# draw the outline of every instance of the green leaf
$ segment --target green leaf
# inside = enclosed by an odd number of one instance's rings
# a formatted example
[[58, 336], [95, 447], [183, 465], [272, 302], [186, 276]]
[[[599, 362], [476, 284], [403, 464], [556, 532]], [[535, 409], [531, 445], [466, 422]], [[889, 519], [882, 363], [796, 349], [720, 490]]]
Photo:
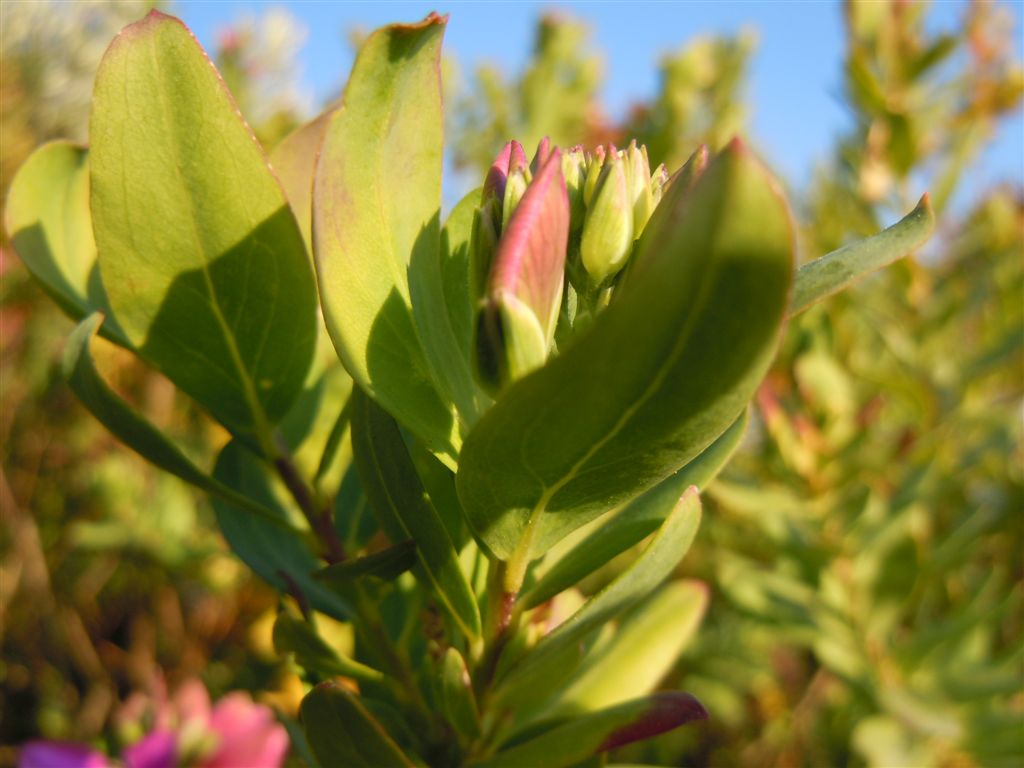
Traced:
[[352, 438], [356, 464], [367, 496], [378, 515], [383, 529], [393, 541], [414, 539], [419, 562], [418, 575], [467, 637], [474, 638], [480, 635], [480, 616], [473, 593], [459, 563], [456, 551], [446, 529], [424, 490], [397, 425], [393, 419], [359, 389], [353, 395]]
[[480, 728], [479, 715], [471, 681], [465, 661], [462, 656], [455, 648], [449, 647], [445, 653], [442, 663], [441, 700], [446, 718], [464, 739], [471, 740], [479, 736]]
[[369, 576], [386, 581], [391, 581], [412, 568], [417, 561], [415, 541], [409, 540], [400, 542], [378, 552], [331, 565], [317, 572], [314, 578], [342, 592], [347, 589], [358, 579]]
[[175, 19], [153, 10], [145, 19], [126, 28], [108, 48], [97, 73], [90, 127], [91, 205], [101, 272], [117, 320], [142, 358], [160, 370], [234, 432], [256, 437], [265, 452], [273, 452], [269, 428], [284, 414], [301, 389], [313, 352], [317, 331], [315, 284], [297, 223], [258, 143], [239, 115], [230, 94], [190, 32]]
[[270, 153], [269, 160], [280, 181], [299, 226], [309, 254], [313, 253], [312, 236], [312, 191], [317, 158], [327, 126], [334, 110], [328, 110], [304, 125], [296, 129], [281, 140]]
[[83, 404], [113, 435], [154, 465], [187, 482], [238, 507], [249, 515], [260, 516], [262, 524], [272, 526], [278, 535], [294, 533], [289, 524], [267, 508], [211, 477], [197, 467], [158, 429], [137, 413], [104, 382], [95, 367], [90, 351], [91, 342], [102, 322], [102, 315], [98, 312], [89, 316], [78, 325], [69, 338], [63, 361], [63, 374], [71, 388]]
[[278, 615], [272, 633], [274, 647], [278, 654], [292, 653], [297, 663], [304, 669], [322, 676], [341, 676], [367, 683], [375, 684], [384, 682], [384, 676], [382, 672], [338, 653], [320, 637], [309, 623], [283, 612]]
[[293, 594], [297, 588], [311, 607], [340, 620], [346, 620], [351, 614], [349, 603], [326, 586], [315, 580], [311, 575], [323, 565], [314, 554], [306, 536], [282, 531], [281, 524], [288, 521], [290, 515], [277, 493], [268, 466], [237, 440], [231, 440], [221, 452], [214, 467], [214, 478], [247, 497], [256, 500], [276, 516], [278, 523], [254, 516], [235, 504], [215, 498], [213, 505], [219, 527], [234, 553], [259, 576], [280, 591]]
[[106, 319], [100, 333], [124, 347], [130, 345], [111, 314], [98, 269], [89, 206], [88, 150], [68, 142], [59, 141], [43, 145], [26, 160], [15, 176], [8, 194], [4, 224], [13, 246], [28, 269], [54, 301], [73, 319], [78, 321], [96, 311], [104, 312]]
[[580, 674], [570, 682], [552, 706], [544, 712], [544, 717], [558, 717], [615, 705], [652, 692], [673, 667], [677, 659], [696, 633], [707, 606], [708, 592], [706, 585], [696, 581], [675, 581], [665, 585], [628, 615], [612, 638], [587, 657]]
[[820, 300], [841, 290], [854, 281], [907, 255], [926, 241], [934, 228], [934, 215], [926, 193], [912, 212], [892, 226], [873, 236], [839, 249], [801, 266], [797, 273], [789, 312], [791, 316], [798, 314]]
[[700, 455], [673, 475], [646, 492], [615, 513], [548, 570], [520, 600], [523, 609], [531, 609], [545, 602], [566, 589], [578, 583], [613, 558], [629, 549], [657, 530], [674, 508], [683, 492], [692, 485], [702, 490], [713, 480], [729, 460], [741, 441], [748, 422], [748, 412], [744, 411], [740, 418]]
[[300, 712], [308, 740], [319, 762], [324, 766], [344, 766], [352, 768], [412, 768], [414, 764], [393, 741], [379, 722], [361, 703], [357, 697], [337, 685], [326, 683], [314, 688], [303, 700]]
[[[449, 319], [461, 356], [468, 364], [471, 360], [474, 310], [471, 299], [469, 281], [469, 252], [474, 214], [480, 200], [481, 188], [476, 188], [463, 197], [449, 215], [441, 232], [441, 259], [444, 297]], [[490, 400], [481, 390], [480, 395], [484, 400], [480, 408], [489, 404]]]
[[[418, 25], [390, 25], [370, 35], [359, 52], [340, 107], [329, 122], [318, 164], [313, 201], [314, 245], [323, 308], [328, 330], [346, 368], [362, 388], [427, 444], [454, 466], [458, 430], [451, 407], [441, 398], [416, 333], [408, 277], [412, 263], [438, 263], [442, 156], [442, 121], [439, 58], [445, 20], [433, 14]], [[440, 305], [423, 309], [441, 313]]]
[[695, 698], [683, 692], [663, 692], [576, 718], [524, 743], [512, 747], [488, 759], [469, 764], [475, 768], [559, 768], [579, 762], [594, 754], [658, 735], [695, 720], [706, 719], [708, 714]]
[[564, 651], [579, 645], [583, 638], [649, 594], [670, 575], [685, 554], [696, 535], [701, 515], [700, 499], [696, 488], [692, 487], [682, 495], [671, 514], [666, 518], [659, 531], [633, 565], [584, 604], [576, 613], [539, 642], [535, 648], [500, 681], [494, 699], [502, 703], [526, 701], [538, 698], [539, 692], [551, 690], [572, 671], [564, 663]]
[[513, 580], [525, 570], [525, 561], [543, 552], [570, 531], [658, 483], [694, 458], [734, 422], [753, 394], [771, 360], [779, 338], [791, 277], [794, 245], [788, 210], [772, 178], [749, 152], [735, 141], [713, 160], [694, 185], [672, 184], [638, 243], [637, 262], [612, 303], [585, 332], [545, 366], [511, 385], [468, 436], [459, 461], [458, 490], [472, 527], [499, 558], [516, 560], [509, 570]]

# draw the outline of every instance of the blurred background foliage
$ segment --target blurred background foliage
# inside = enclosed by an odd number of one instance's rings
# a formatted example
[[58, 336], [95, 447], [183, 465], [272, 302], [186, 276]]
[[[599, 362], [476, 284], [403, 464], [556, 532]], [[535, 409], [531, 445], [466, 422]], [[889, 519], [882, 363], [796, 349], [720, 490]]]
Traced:
[[[709, 724], [660, 737], [621, 754], [622, 762], [716, 765], [1018, 766], [1024, 755], [1024, 188], [980, 189], [970, 184], [972, 166], [1002, 116], [1020, 109], [1024, 76], [1012, 52], [1012, 31], [999, 4], [970, 2], [960, 28], [944, 35], [927, 32], [927, 5], [894, 1], [845, 4], [844, 92], [853, 126], [810, 180], [789, 179], [804, 253], [810, 259], [879, 229], [910, 209], [919, 190], [930, 189], [941, 227], [926, 250], [797, 318], [758, 400], [748, 437], [727, 472], [707, 492], [704, 525], [678, 576], [707, 583], [711, 601], [703, 624], [664, 684], [694, 691], [713, 714]], [[200, 675], [213, 693], [246, 687], [293, 715], [302, 691], [298, 676], [270, 650], [276, 596], [227, 553], [206, 500], [123, 449], [80, 408], [58, 377], [59, 358], [71, 325], [42, 294], [4, 241], [0, 277], [0, 508], [0, 765], [12, 759], [11, 746], [37, 736], [93, 741], [110, 736], [116, 704], [132, 690]], [[643, 140], [654, 162], [678, 165], [701, 142], [716, 148], [745, 127], [744, 90], [756, 33], [696, 39], [662, 58], [659, 93], [615, 123], [597, 100], [603, 70], [584, 21], [559, 13], [540, 17], [528, 66], [518, 75], [445, 61], [451, 157], [466, 178], [476, 180], [509, 136], [531, 146], [545, 134], [562, 146]], [[112, 35], [153, 3], [17, 4], [3, 11], [0, 177], [4, 194], [20, 162], [37, 144], [56, 137], [85, 138], [93, 71]], [[225, 30], [213, 55], [247, 118], [268, 149], [307, 118], [314, 106], [301, 89], [295, 54], [305, 32], [286, 11], [266, 9]], [[226, 439], [164, 380], [108, 346], [101, 364], [119, 389], [207, 465]], [[614, 561], [586, 586], [595, 590], [622, 565]]]

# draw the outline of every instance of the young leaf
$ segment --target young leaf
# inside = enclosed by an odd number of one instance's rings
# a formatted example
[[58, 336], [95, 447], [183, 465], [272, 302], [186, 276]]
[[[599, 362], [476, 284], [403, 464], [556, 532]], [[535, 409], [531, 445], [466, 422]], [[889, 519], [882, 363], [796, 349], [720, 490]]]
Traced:
[[854, 281], [905, 256], [927, 240], [934, 226], [934, 217], [928, 195], [925, 194], [914, 209], [897, 223], [875, 235], [832, 252], [800, 267], [795, 278], [793, 296], [789, 312], [790, 316], [798, 314], [820, 300], [838, 292]]
[[355, 459], [365, 491], [387, 534], [395, 541], [414, 539], [420, 567], [419, 575], [463, 633], [471, 638], [478, 637], [481, 631], [479, 611], [470, 586], [460, 567], [456, 551], [446, 529], [424, 490], [397, 425], [393, 419], [359, 389], [353, 395], [352, 437]]
[[316, 579], [342, 592], [351, 586], [357, 579], [368, 576], [387, 581], [391, 581], [412, 568], [417, 561], [415, 541], [404, 540], [378, 552], [331, 565], [313, 574]]
[[738, 420], [695, 459], [674, 474], [634, 500], [594, 531], [551, 567], [520, 600], [523, 609], [534, 608], [577, 583], [616, 556], [639, 543], [658, 528], [672, 511], [683, 492], [692, 485], [702, 490], [717, 476], [738, 446], [748, 424], [748, 411], [744, 412]]
[[479, 716], [471, 681], [465, 661], [462, 656], [455, 648], [449, 647], [445, 653], [442, 663], [441, 702], [447, 719], [464, 739], [469, 740], [476, 738], [479, 734], [480, 727]]
[[543, 718], [553, 718], [615, 705], [650, 693], [673, 667], [678, 657], [696, 633], [708, 603], [707, 585], [696, 581], [675, 581], [665, 585], [628, 615], [609, 642], [602, 645], [588, 657], [579, 675], [571, 681], [553, 705], [543, 713]]
[[303, 700], [300, 713], [309, 743], [319, 762], [324, 766], [344, 766], [354, 768], [413, 768], [414, 764], [400, 749], [373, 715], [362, 705], [357, 697], [337, 685], [326, 683], [315, 687]]
[[533, 650], [501, 680], [495, 694], [496, 702], [518, 701], [538, 690], [551, 690], [555, 682], [573, 671], [565, 668], [563, 652], [568, 648], [577, 646], [584, 637], [647, 595], [670, 575], [687, 551], [696, 534], [701, 515], [700, 499], [696, 488], [692, 487], [685, 492], [650, 543], [634, 564], [588, 601], [570, 618], [541, 640]]
[[359, 52], [340, 107], [330, 119], [318, 163], [313, 196], [314, 248], [326, 325], [343, 362], [357, 383], [429, 446], [455, 464], [457, 427], [452, 410], [441, 398], [416, 333], [408, 280], [411, 263], [438, 263], [442, 152], [442, 120], [439, 57], [445, 19], [433, 14], [417, 25], [390, 25], [371, 34]]
[[662, 692], [576, 718], [524, 743], [512, 747], [490, 758], [471, 763], [472, 768], [559, 768], [579, 762], [594, 754], [655, 736], [690, 722], [707, 718], [707, 712], [692, 695], [681, 692]]
[[362, 682], [374, 684], [383, 682], [385, 676], [382, 672], [338, 653], [320, 637], [309, 623], [282, 611], [278, 616], [275, 622], [272, 635], [274, 648], [278, 654], [293, 653], [296, 661], [302, 668], [323, 676], [343, 676]]
[[78, 321], [96, 311], [104, 312], [105, 318], [100, 334], [123, 346], [131, 346], [112, 316], [99, 274], [89, 208], [88, 150], [68, 142], [59, 141], [43, 145], [26, 160], [14, 178], [8, 195], [4, 224], [12, 245], [28, 269], [54, 301], [73, 319]]
[[269, 160], [278, 176], [299, 226], [309, 254], [312, 255], [312, 199], [313, 181], [319, 149], [333, 110], [328, 110], [283, 138], [270, 153]]
[[735, 421], [765, 373], [779, 339], [791, 278], [794, 243], [787, 207], [771, 177], [748, 151], [736, 141], [717, 156], [692, 187], [672, 184], [638, 244], [637, 261], [623, 290], [592, 326], [545, 366], [509, 387], [468, 436], [459, 461], [458, 490], [472, 527], [499, 558], [516, 560], [513, 574], [573, 529], [656, 484], [696, 456]]
[[[477, 188], [468, 193], [451, 211], [441, 231], [441, 256], [444, 297], [449, 319], [462, 359], [469, 365], [471, 354], [474, 309], [471, 301], [469, 279], [469, 251], [475, 210], [480, 200], [481, 189]], [[478, 411], [482, 412], [490, 403], [490, 398], [478, 389], [481, 401]]]
[[268, 466], [237, 440], [231, 440], [221, 452], [214, 467], [214, 478], [245, 496], [254, 499], [272, 512], [280, 523], [276, 524], [252, 515], [238, 505], [214, 498], [213, 505], [219, 527], [234, 553], [258, 575], [281, 592], [290, 593], [301, 592], [296, 597], [307, 600], [311, 607], [339, 620], [347, 620], [351, 613], [348, 602], [311, 576], [322, 566], [304, 537], [295, 532], [283, 532], [279, 524], [288, 520], [287, 510], [275, 494]]
[[90, 126], [91, 205], [100, 265], [110, 302], [125, 333], [142, 358], [160, 370], [236, 433], [256, 436], [264, 450], [272, 450], [269, 427], [283, 415], [300, 390], [312, 357], [317, 331], [315, 284], [298, 226], [260, 148], [210, 61], [187, 29], [178, 20], [153, 10], [146, 18], [126, 28], [108, 48], [97, 73]]
[[250, 516], [260, 516], [262, 524], [274, 526], [278, 534], [293, 533], [290, 525], [269, 509], [211, 477], [197, 467], [158, 429], [137, 413], [104, 382], [95, 367], [90, 351], [91, 342], [102, 322], [102, 315], [97, 312], [84, 319], [76, 328], [68, 339], [63, 362], [63, 374], [71, 388], [85, 406], [113, 435], [154, 465], [199, 488], [236, 506]]

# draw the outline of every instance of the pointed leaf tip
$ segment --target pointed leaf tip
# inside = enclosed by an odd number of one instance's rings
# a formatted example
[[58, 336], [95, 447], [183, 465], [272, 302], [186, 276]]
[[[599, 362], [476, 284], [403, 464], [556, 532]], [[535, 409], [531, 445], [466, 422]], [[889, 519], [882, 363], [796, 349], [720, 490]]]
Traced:
[[654, 693], [650, 698], [651, 706], [632, 723], [621, 728], [609, 735], [597, 751], [602, 752], [659, 735], [696, 720], [708, 720], [708, 712], [692, 694], [678, 691]]

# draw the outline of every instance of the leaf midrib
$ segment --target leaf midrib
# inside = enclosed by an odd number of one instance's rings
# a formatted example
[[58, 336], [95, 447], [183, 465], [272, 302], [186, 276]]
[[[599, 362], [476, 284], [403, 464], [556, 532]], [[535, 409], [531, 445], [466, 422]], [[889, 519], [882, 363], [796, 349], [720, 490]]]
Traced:
[[[242, 392], [255, 423], [256, 433], [262, 448], [270, 457], [274, 451], [273, 442], [270, 438], [269, 420], [260, 402], [253, 382], [235, 340], [233, 331], [228, 324], [221, 307], [209, 269], [209, 258], [198, 229], [195, 206], [182, 173], [181, 154], [176, 126], [172, 127], [173, 121], [166, 121], [172, 140], [170, 146], [175, 159], [174, 173], [189, 212], [188, 219], [195, 246], [201, 257], [201, 269], [209, 297], [209, 304], [226, 346], [242, 387]], [[165, 87], [166, 77], [158, 52], [157, 40], [153, 39], [150, 49], [151, 55], [157, 73], [158, 84], [156, 91], [166, 114], [170, 116], [173, 112]], [[219, 79], [219, 75], [214, 71], [213, 76]]]

